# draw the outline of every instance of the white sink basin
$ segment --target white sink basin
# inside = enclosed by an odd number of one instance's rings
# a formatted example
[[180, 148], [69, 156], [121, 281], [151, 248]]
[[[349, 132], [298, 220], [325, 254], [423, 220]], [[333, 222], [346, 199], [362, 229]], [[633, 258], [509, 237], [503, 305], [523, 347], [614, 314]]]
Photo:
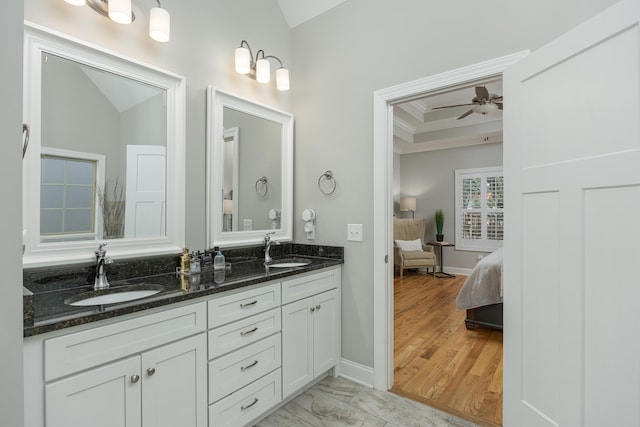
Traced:
[[159, 285], [145, 285], [139, 285], [117, 288], [111, 288], [103, 290], [85, 292], [67, 299], [65, 303], [72, 306], [87, 306], [111, 304], [125, 302], [152, 296], [162, 291], [163, 287]]
[[289, 268], [306, 266], [312, 262], [307, 260], [302, 259], [292, 258], [293, 259], [288, 259], [274, 260], [270, 263], [264, 265], [269, 267], [280, 268]]

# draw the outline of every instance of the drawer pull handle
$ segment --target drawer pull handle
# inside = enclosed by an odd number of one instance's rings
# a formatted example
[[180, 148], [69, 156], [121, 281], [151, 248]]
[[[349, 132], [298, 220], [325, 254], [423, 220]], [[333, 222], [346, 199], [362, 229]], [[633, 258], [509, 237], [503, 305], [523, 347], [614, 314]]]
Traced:
[[258, 301], [256, 300], [251, 301], [253, 302], [247, 303], [242, 303], [241, 302], [240, 307], [243, 308], [257, 304]]
[[140, 380], [140, 376], [136, 374], [135, 374], [131, 376], [131, 381], [132, 383], [136, 383]]
[[241, 367], [241, 371], [243, 371], [253, 367], [257, 365], [258, 364], [258, 360], [255, 360], [254, 362], [246, 366]]
[[316, 305], [315, 309], [316, 307], [316, 310], [320, 310], [321, 306], [320, 305]]
[[147, 370], [147, 374], [150, 376], [154, 375], [156, 371], [156, 369], [154, 368], [148, 368]]
[[259, 399], [256, 397], [253, 402], [247, 405], [243, 406], [241, 406], [241, 410], [245, 410], [250, 408], [256, 404], [258, 403]]
[[240, 335], [243, 336], [256, 332], [258, 330], [257, 326], [252, 329], [247, 331], [240, 332]]

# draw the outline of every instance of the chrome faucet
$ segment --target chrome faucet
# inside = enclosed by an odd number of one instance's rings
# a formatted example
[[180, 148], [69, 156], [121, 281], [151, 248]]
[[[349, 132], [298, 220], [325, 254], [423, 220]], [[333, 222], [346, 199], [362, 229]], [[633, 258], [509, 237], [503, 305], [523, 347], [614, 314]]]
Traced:
[[275, 242], [276, 246], [277, 245], [281, 244], [277, 241], [273, 241], [270, 236], [276, 232], [274, 230], [273, 232], [269, 232], [265, 234], [264, 240], [264, 244], [265, 256], [264, 260], [265, 264], [269, 263], [273, 260], [272, 259], [270, 255], [270, 251], [271, 245]]
[[109, 264], [114, 263], [112, 259], [106, 256], [106, 249], [104, 249], [107, 243], [104, 243], [99, 245], [98, 249], [95, 251], [96, 259], [96, 270], [94, 284], [94, 289], [96, 290], [105, 289], [109, 288], [110, 285], [107, 279], [105, 268], [105, 264]]

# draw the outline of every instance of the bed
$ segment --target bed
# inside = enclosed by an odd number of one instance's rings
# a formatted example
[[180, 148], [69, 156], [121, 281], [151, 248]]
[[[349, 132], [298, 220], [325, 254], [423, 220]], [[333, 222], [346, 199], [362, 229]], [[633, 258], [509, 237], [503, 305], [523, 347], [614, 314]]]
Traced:
[[473, 330], [477, 325], [502, 330], [503, 328], [503, 291], [502, 280], [503, 250], [501, 247], [478, 262], [468, 277], [460, 290], [456, 299], [456, 304], [458, 309], [466, 310], [467, 314], [465, 321], [466, 329]]

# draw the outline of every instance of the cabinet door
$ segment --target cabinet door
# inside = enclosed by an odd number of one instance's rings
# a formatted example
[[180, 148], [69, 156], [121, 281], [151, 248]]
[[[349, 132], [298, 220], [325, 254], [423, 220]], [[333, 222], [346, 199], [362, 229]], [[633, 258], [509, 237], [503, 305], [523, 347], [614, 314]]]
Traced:
[[282, 387], [283, 399], [311, 381], [313, 377], [313, 314], [310, 310], [313, 303], [313, 298], [308, 298], [282, 306], [282, 372], [283, 382]]
[[140, 359], [138, 355], [119, 362], [115, 362], [62, 380], [45, 385], [45, 406], [47, 427], [141, 427], [141, 413], [140, 396], [141, 390]]
[[206, 341], [205, 334], [200, 334], [195, 336], [172, 343], [142, 354], [142, 413], [143, 427], [206, 427], [207, 407]]
[[314, 378], [336, 365], [340, 356], [339, 352], [340, 326], [340, 309], [337, 298], [337, 291], [334, 290], [314, 296], [313, 300], [313, 306], [315, 309], [313, 313], [314, 341], [313, 349], [314, 357]]

